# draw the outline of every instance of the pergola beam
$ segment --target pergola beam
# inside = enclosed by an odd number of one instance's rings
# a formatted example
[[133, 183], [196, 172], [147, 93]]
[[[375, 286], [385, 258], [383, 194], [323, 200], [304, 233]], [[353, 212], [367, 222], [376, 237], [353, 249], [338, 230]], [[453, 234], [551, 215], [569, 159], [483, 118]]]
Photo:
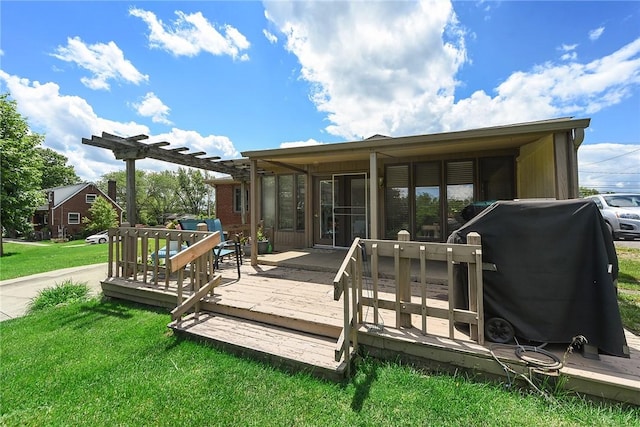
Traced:
[[171, 149], [160, 148], [171, 144], [165, 141], [148, 144], [139, 142], [150, 138], [146, 135], [137, 135], [125, 138], [104, 132], [100, 136], [92, 135], [91, 139], [82, 138], [83, 144], [110, 150], [114, 153], [116, 159], [124, 160], [126, 164], [126, 187], [127, 220], [133, 227], [136, 223], [135, 180], [135, 160], [150, 158], [171, 163], [230, 175], [235, 179], [247, 180], [249, 176], [249, 171], [229, 163], [215, 162], [221, 158], [215, 156], [204, 158], [196, 157], [206, 154], [206, 152], [182, 153], [190, 149], [186, 147]]
[[216, 156], [204, 158], [196, 157], [206, 154], [205, 152], [185, 153], [181, 153], [190, 149], [186, 147], [181, 147], [173, 149], [166, 149], [160, 148], [171, 144], [167, 142], [160, 142], [148, 144], [139, 142], [149, 138], [145, 135], [138, 135], [126, 138], [104, 132], [100, 136], [92, 135], [91, 139], [83, 138], [81, 143], [111, 150], [117, 159], [124, 160], [137, 160], [147, 158], [163, 161], [204, 170], [222, 173], [230, 175], [236, 179], [247, 179], [249, 176], [249, 171], [231, 166], [226, 163], [213, 161], [221, 159]]

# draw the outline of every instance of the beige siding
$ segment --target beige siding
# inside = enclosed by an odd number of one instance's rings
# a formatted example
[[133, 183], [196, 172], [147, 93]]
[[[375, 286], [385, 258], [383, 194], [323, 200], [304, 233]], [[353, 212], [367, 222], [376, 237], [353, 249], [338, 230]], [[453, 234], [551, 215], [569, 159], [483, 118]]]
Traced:
[[305, 232], [280, 231], [274, 231], [274, 247], [279, 251], [296, 248], [302, 248], [306, 247], [305, 242]]
[[517, 159], [517, 178], [518, 198], [556, 198], [555, 162], [554, 158], [555, 153], [553, 136], [550, 135], [520, 148], [520, 155]]

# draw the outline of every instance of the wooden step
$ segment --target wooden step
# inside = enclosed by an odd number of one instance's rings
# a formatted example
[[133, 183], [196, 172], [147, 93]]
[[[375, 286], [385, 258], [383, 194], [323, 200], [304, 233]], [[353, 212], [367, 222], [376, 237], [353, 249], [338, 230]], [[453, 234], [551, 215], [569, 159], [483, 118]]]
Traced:
[[168, 326], [175, 332], [182, 335], [205, 340], [212, 343], [217, 347], [241, 355], [245, 355], [294, 372], [306, 372], [317, 377], [328, 379], [334, 381], [342, 381], [347, 373], [346, 364], [334, 360], [334, 352], [337, 345], [334, 339], [293, 330], [277, 326], [217, 313], [205, 312], [200, 312], [199, 317], [192, 313], [188, 315], [180, 321], [171, 322]]

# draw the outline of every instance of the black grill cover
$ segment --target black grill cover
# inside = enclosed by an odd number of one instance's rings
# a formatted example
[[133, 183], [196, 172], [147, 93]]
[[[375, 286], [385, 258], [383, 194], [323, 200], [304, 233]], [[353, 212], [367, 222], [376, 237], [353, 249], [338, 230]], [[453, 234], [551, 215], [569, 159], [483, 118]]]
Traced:
[[[616, 356], [629, 357], [614, 284], [618, 274], [618, 262], [612, 238], [596, 205], [586, 199], [557, 201], [500, 201], [495, 203], [451, 235], [448, 241], [456, 243], [466, 243], [467, 234], [474, 231], [479, 233], [482, 241], [483, 259], [485, 263], [495, 264], [497, 271], [483, 271], [485, 319], [498, 316], [508, 321], [514, 326], [516, 336], [531, 341], [553, 343], [569, 343], [575, 335], [584, 335], [590, 345], [598, 348], [600, 352]], [[456, 302], [465, 297], [467, 287], [461, 280], [456, 280]]]

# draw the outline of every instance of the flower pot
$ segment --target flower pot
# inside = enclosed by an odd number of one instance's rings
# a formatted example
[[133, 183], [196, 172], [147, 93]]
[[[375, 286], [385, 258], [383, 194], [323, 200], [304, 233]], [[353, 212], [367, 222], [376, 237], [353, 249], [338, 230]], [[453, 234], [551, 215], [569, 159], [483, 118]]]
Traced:
[[[269, 243], [269, 241], [259, 241], [257, 247], [258, 245], [258, 254], [264, 254], [268, 253]], [[246, 244], [244, 245], [243, 246], [243, 252], [244, 256], [251, 256], [252, 245]]]
[[259, 241], [258, 244], [258, 254], [264, 254], [268, 252], [269, 241]]

